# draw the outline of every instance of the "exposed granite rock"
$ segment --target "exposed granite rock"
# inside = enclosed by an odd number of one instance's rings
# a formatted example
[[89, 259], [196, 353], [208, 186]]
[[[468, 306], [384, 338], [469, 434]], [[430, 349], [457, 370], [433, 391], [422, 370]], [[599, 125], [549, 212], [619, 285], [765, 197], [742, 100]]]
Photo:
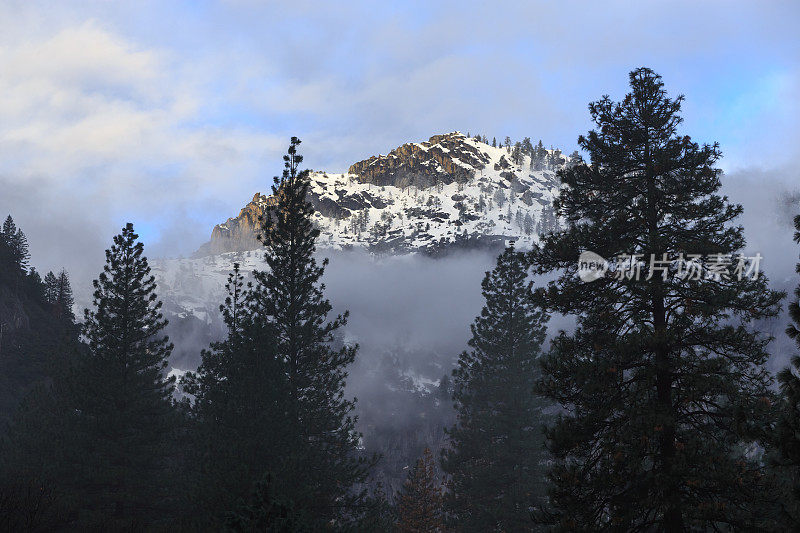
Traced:
[[473, 176], [475, 171], [483, 169], [489, 161], [488, 157], [473, 145], [463, 142], [466, 138], [463, 134], [456, 132], [433, 136], [426, 142], [405, 144], [393, 150], [386, 156], [374, 156], [351, 165], [348, 172], [357, 176], [362, 183], [371, 183], [377, 185], [390, 185], [401, 187], [412, 185], [423, 188], [442, 183], [447, 184], [455, 182], [465, 183]]
[[230, 218], [224, 223], [215, 226], [212, 231], [210, 242], [205, 245], [195, 254], [200, 256], [235, 251], [251, 250], [258, 248], [260, 244], [257, 238], [259, 225], [259, 217], [265, 213], [267, 206], [274, 201], [272, 197], [256, 193], [251, 201], [242, 209], [237, 217]]

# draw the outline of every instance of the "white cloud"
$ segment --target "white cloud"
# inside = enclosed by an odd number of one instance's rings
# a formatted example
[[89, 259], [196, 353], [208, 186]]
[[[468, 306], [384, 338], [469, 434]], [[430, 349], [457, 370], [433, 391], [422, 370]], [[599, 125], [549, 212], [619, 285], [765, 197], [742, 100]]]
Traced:
[[[266, 149], [277, 149], [276, 140], [267, 135], [232, 129], [193, 126], [191, 122], [202, 119], [204, 98], [181, 74], [166, 52], [154, 49], [143, 49], [91, 21], [75, 27], [65, 28], [43, 40], [0, 45], [0, 156], [0, 172], [20, 180], [36, 175], [71, 187], [85, 183], [86, 175], [101, 172], [94, 179], [100, 182], [100, 190], [115, 191], [128, 202], [144, 201], [148, 205], [159, 208], [159, 198], [127, 195], [147, 181], [155, 168], [159, 180], [175, 180], [179, 192], [183, 179], [213, 187], [220, 175]], [[84, 191], [88, 196], [99, 191], [90, 189]]]
[[[190, 77], [169, 50], [140, 46], [93, 19], [70, 26], [32, 26], [29, 37], [13, 41], [0, 38], [0, 179], [4, 193], [0, 193], [0, 214], [11, 213], [29, 236], [35, 261], [47, 268], [67, 267], [83, 273], [89, 242], [94, 242], [94, 254], [99, 260], [113, 233], [126, 219], [144, 223], [154, 239], [160, 234], [184, 236], [179, 241], [161, 247], [161, 252], [188, 253], [210, 232], [210, 220], [192, 220], [192, 214], [201, 206], [212, 213], [236, 211], [243, 198], [250, 196], [264, 152], [277, 156], [285, 143], [270, 134], [238, 128], [202, 124], [209, 97], [203, 93], [203, 78]], [[71, 255], [65, 245], [64, 235], [72, 235], [81, 253]]]
[[[183, 5], [148, 1], [125, 3], [97, 1], [45, 3], [10, 0], [0, 3], [0, 177], [5, 188], [26, 194], [0, 194], [0, 216], [9, 211], [21, 219], [40, 208], [54, 210], [40, 199], [71, 206], [60, 223], [79, 231], [90, 212], [96, 227], [108, 227], [109, 236], [125, 218], [150, 224], [156, 234], [175, 235], [181, 253], [206, 236], [214, 223], [234, 214], [256, 190], [265, 191], [281, 167], [281, 155], [291, 134], [301, 136], [308, 166], [339, 171], [358, 159], [445, 131], [464, 128], [491, 136], [533, 136], [568, 150], [589, 126], [585, 103], [607, 92], [617, 99], [625, 92], [627, 70], [645, 63], [663, 74], [670, 90], [687, 92], [687, 134], [731, 135], [731, 124], [713, 127], [728, 87], [739, 83], [742, 94], [748, 94], [763, 62], [792, 63], [793, 7], [753, 8], [741, 3], [679, 3], [666, 15], [662, 4], [632, 6], [619, 1], [614, 9], [535, 2], [514, 5], [459, 2], [395, 4], [237, 1]], [[749, 159], [748, 149], [757, 145], [772, 162], [798, 138], [790, 127], [798, 116], [798, 106], [783, 102], [798, 92], [796, 75], [763, 94], [781, 98], [779, 105], [761, 107], [745, 122], [754, 139], [723, 142], [723, 151]], [[185, 230], [186, 218], [196, 218], [197, 229]]]

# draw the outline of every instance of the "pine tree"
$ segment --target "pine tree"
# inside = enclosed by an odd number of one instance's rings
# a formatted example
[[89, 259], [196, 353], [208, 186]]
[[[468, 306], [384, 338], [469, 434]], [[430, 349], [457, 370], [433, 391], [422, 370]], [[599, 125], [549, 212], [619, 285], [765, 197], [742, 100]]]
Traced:
[[534, 148], [531, 141], [530, 137], [525, 137], [521, 144], [522, 153], [531, 157], [533, 156]]
[[436, 479], [435, 462], [430, 449], [426, 448], [423, 455], [409, 473], [408, 477], [398, 495], [398, 521], [396, 529], [399, 533], [432, 533], [444, 531], [442, 499], [442, 491]]
[[[88, 344], [79, 344], [71, 317], [54, 318], [52, 313], [43, 313], [50, 322], [47, 334], [55, 338], [47, 362], [52, 374], [26, 398], [10, 427], [0, 458], [0, 480], [9, 472], [54, 493], [67, 521], [58, 529], [81, 530], [138, 530], [163, 524], [169, 517], [171, 506], [168, 490], [176, 472], [173, 466], [176, 456], [170, 447], [173, 430], [178, 424], [171, 403], [172, 381], [163, 375], [171, 346], [161, 332], [165, 326], [154, 291], [155, 283], [142, 252], [143, 248], [129, 223], [107, 251], [104, 271], [95, 282], [94, 310], [85, 312], [84, 336]], [[49, 275], [53, 287], [57, 288], [57, 277]]]
[[61, 317], [65, 317], [70, 321], [74, 321], [75, 318], [72, 309], [74, 303], [74, 299], [67, 271], [62, 269], [56, 281], [56, 290], [54, 303], [56, 307], [57, 316]]
[[497, 144], [496, 137], [493, 137], [492, 142], [492, 147], [497, 147]]
[[538, 358], [546, 330], [547, 315], [532, 303], [532, 282], [527, 281], [528, 264], [525, 254], [515, 251], [512, 244], [499, 256], [495, 269], [487, 273], [481, 285], [486, 304], [472, 326], [471, 351], [462, 353], [454, 373], [455, 387], [454, 397], [458, 418], [456, 425], [450, 431], [450, 448], [443, 452], [443, 469], [450, 477], [449, 490], [445, 496], [446, 509], [460, 531], [527, 531], [532, 529], [531, 508], [540, 506], [544, 491], [544, 439], [540, 428], [544, 421], [542, 411], [544, 403], [534, 392], [539, 375]]
[[18, 282], [27, 271], [29, 256], [27, 239], [21, 229], [17, 228], [11, 216], [8, 215], [0, 230], [0, 282], [4, 281], [9, 282], [13, 281]]
[[533, 218], [530, 213], [526, 213], [523, 220], [523, 230], [526, 235], [531, 235], [534, 231], [535, 227], [535, 223]]
[[543, 145], [542, 141], [540, 139], [535, 148], [532, 156], [531, 165], [532, 170], [536, 171], [540, 171], [544, 170], [545, 159], [547, 155], [547, 152]]
[[189, 507], [201, 510], [193, 511], [199, 524], [212, 524], [249, 497], [255, 483], [273, 471], [277, 472], [283, 455], [289, 453], [287, 437], [284, 432], [288, 392], [286, 385], [284, 362], [278, 359], [269, 329], [257, 320], [247, 302], [248, 292], [238, 262], [234, 264], [226, 286], [228, 294], [220, 310], [228, 331], [225, 341], [215, 343], [201, 354], [202, 361], [196, 373], [188, 373], [182, 383], [186, 392], [194, 396], [193, 412], [195, 421], [193, 435], [194, 463], [199, 466], [193, 490], [189, 495]]
[[383, 489], [382, 485], [378, 483], [374, 490], [372, 495], [366, 500], [364, 511], [359, 518], [352, 529], [361, 532], [369, 532], [380, 533], [394, 531], [397, 520], [396, 511], [395, 507], [390, 503]]
[[[768, 289], [765, 275], [736, 277], [731, 271], [715, 280], [710, 254], [719, 254], [737, 266], [744, 243], [742, 228], [731, 224], [743, 209], [718, 195], [721, 172], [713, 166], [720, 156], [718, 145], [699, 145], [677, 132], [682, 97], [668, 98], [660, 77], [645, 67], [630, 73], [631, 92], [618, 104], [605, 97], [589, 106], [596, 128], [578, 143], [591, 156], [590, 163], [559, 171], [564, 187], [557, 205], [568, 226], [563, 232], [545, 236], [543, 245], [531, 255], [538, 274], [562, 270], [561, 277], [536, 294], [549, 309], [578, 318], [574, 333], [560, 333], [543, 362], [542, 391], [566, 409], [546, 434], [555, 461], [550, 473], [553, 520], [563, 530], [746, 530], [759, 528], [759, 514], [767, 514], [770, 505], [763, 462], [747, 450], [765, 440], [771, 395], [769, 373], [764, 369], [769, 339], [749, 328], [750, 321], [776, 315], [781, 295]], [[607, 276], [586, 284], [576, 275], [578, 255], [587, 249], [612, 260]], [[642, 254], [641, 277], [626, 268], [621, 254]], [[687, 254], [703, 254], [696, 264], [700, 275], [686, 275]]]
[[583, 160], [581, 155], [579, 151], [575, 150], [576, 151], [573, 151], [569, 158], [569, 160], [567, 164], [570, 166], [574, 166], [583, 163]]
[[523, 154], [521, 145], [520, 141], [514, 144], [511, 155], [511, 159], [515, 164], [520, 165], [523, 160]]
[[27, 284], [26, 292], [34, 297], [37, 302], [46, 303], [45, 292], [45, 286], [41, 277], [34, 267], [30, 267], [26, 280]]
[[45, 299], [48, 304], [54, 305], [57, 303], [58, 295], [58, 280], [52, 271], [49, 271], [45, 276], [44, 280], [45, 290]]
[[288, 406], [283, 422], [289, 440], [289, 452], [280, 462], [286, 474], [275, 479], [280, 491], [319, 525], [344, 517], [363, 501], [365, 494], [353, 488], [366, 479], [371, 462], [355, 455], [359, 436], [355, 430], [354, 401], [345, 399], [343, 391], [348, 367], [354, 360], [357, 346], [332, 347], [337, 330], [346, 324], [347, 312], [327, 321], [332, 305], [323, 295], [324, 285], [320, 281], [328, 261], [318, 264], [313, 256], [319, 231], [312, 223], [313, 207], [306, 197], [310, 184], [308, 170], [298, 171], [303, 157], [296, 153], [300, 141], [293, 137], [285, 161], [283, 176], [275, 179], [272, 192], [276, 202], [270, 206], [263, 218], [260, 239], [264, 246], [264, 256], [268, 269], [254, 272], [254, 284], [247, 301], [256, 320], [269, 330], [278, 356], [285, 366]]
[[503, 208], [506, 202], [506, 197], [504, 192], [502, 188], [497, 188], [493, 196], [494, 201], [496, 202], [499, 207], [499, 208]]
[[83, 495], [85, 505], [105, 520], [111, 516], [115, 527], [132, 527], [152, 520], [163, 497], [167, 456], [166, 439], [175, 425], [171, 397], [174, 387], [174, 378], [167, 378], [165, 372], [172, 345], [162, 332], [167, 323], [160, 311], [162, 304], [157, 298], [155, 281], [132, 224], [128, 223], [107, 251], [104, 270], [94, 282], [94, 308], [85, 310], [84, 335], [87, 341], [89, 353], [85, 363], [73, 377], [74, 411], [80, 415], [74, 419], [76, 440], [73, 458], [79, 465], [73, 487], [76, 493]]
[[[24, 235], [9, 218], [0, 232], [0, 531], [45, 531], [66, 529], [68, 524], [64, 503], [64, 491], [54, 483], [53, 471], [60, 467], [65, 443], [54, 430], [62, 426], [71, 415], [68, 409], [52, 410], [50, 388], [62, 375], [60, 361], [65, 353], [70, 353], [78, 346], [77, 331], [72, 322], [54, 320], [45, 301], [44, 286], [38, 272], [31, 267], [26, 274], [27, 246]], [[60, 416], [49, 416], [55, 411]]]
[[[800, 376], [800, 356], [796, 355], [791, 358], [791, 364], [779, 372], [777, 377], [780, 385], [781, 396], [780, 409], [775, 439], [775, 446], [779, 454], [777, 461], [777, 472], [788, 487], [787, 493], [784, 497], [786, 519], [794, 530], [800, 526]], [[800, 285], [794, 290], [794, 299], [788, 305], [789, 315], [793, 323], [788, 326], [785, 333], [800, 346]], [[800, 244], [800, 214], [794, 218], [795, 230], [794, 241]], [[798, 263], [796, 272], [800, 273], [800, 263]]]

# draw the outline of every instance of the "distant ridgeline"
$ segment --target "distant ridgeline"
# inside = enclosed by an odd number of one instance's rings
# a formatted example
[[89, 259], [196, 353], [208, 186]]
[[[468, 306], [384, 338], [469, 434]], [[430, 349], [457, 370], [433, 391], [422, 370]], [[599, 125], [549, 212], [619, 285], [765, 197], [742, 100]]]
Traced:
[[[480, 136], [470, 137], [454, 132], [431, 137], [427, 142], [404, 144], [385, 155], [373, 156], [350, 166], [347, 173], [337, 174], [316, 171], [312, 173], [309, 197], [316, 211], [315, 221], [321, 232], [317, 247], [339, 249], [359, 247], [372, 251], [386, 253], [417, 252], [435, 254], [452, 247], [488, 247], [502, 245], [506, 240], [515, 239], [523, 247], [536, 241], [539, 234], [553, 230], [559, 224], [551, 204], [560, 189], [556, 171], [579, 160], [578, 153], [566, 157], [558, 149], [545, 149], [540, 141], [534, 146], [528, 138], [512, 144], [508, 137], [502, 145]], [[256, 249], [260, 246], [256, 237], [259, 217], [271, 201], [269, 196], [257, 193], [236, 217], [214, 227], [210, 240], [195, 253], [196, 257]]]

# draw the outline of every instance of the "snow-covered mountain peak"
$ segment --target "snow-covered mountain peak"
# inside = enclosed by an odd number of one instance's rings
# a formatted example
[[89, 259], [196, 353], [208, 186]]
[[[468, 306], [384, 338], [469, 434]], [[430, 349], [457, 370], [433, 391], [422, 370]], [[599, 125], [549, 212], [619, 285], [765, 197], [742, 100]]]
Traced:
[[[500, 246], [505, 240], [515, 239], [523, 246], [535, 241], [539, 233], [552, 229], [557, 223], [552, 207], [552, 201], [558, 193], [559, 183], [554, 173], [565, 164], [570, 164], [560, 151], [532, 145], [528, 139], [512, 146], [492, 146], [479, 137], [470, 138], [458, 132], [432, 136], [428, 141], [403, 144], [385, 155], [374, 156], [351, 165], [346, 173], [312, 172], [309, 199], [316, 210], [315, 221], [321, 232], [317, 245], [321, 248], [346, 249], [358, 246], [378, 253], [404, 253], [408, 252], [439, 253], [453, 246], [468, 247]], [[214, 227], [210, 241], [198, 251], [198, 256], [259, 248], [256, 237], [259, 218], [272, 198], [258, 192], [238, 215]]]

